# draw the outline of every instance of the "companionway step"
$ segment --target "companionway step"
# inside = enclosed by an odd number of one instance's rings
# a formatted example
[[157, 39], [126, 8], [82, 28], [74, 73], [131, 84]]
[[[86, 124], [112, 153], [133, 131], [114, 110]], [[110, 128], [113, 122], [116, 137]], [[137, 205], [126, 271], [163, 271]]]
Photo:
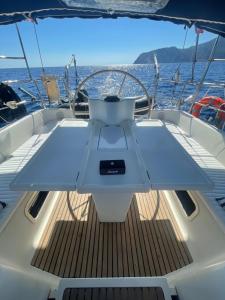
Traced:
[[169, 287], [166, 278], [162, 277], [147, 277], [143, 278], [141, 277], [129, 278], [122, 277], [124, 278], [97, 278], [85, 279], [65, 278], [61, 279], [58, 289], [52, 292], [51, 299], [62, 300], [80, 300], [78, 299], [87, 300], [103, 299], [106, 300], [127, 300], [146, 300], [171, 300], [172, 296], [176, 294], [174, 289]]

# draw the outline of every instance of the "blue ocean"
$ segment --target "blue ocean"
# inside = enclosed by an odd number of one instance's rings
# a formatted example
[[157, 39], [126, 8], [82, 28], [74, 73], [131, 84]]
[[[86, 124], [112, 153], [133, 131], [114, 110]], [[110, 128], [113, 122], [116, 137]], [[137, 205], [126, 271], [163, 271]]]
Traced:
[[[160, 65], [160, 79], [157, 90], [156, 97], [156, 103], [159, 108], [169, 108], [176, 107], [178, 100], [182, 100], [195, 93], [196, 85], [186, 83], [191, 79], [192, 69], [192, 63], [172, 64], [174, 63], [165, 63]], [[144, 84], [150, 95], [154, 94], [154, 80], [155, 72], [154, 65], [149, 64], [141, 65], [129, 64], [131, 65], [121, 65], [103, 66], [99, 67], [95, 66], [78, 66], [77, 69], [79, 81], [96, 71], [107, 68], [120, 69], [128, 72], [135, 76]], [[198, 98], [201, 98], [206, 95], [215, 95], [224, 98], [224, 87], [217, 87], [213, 86], [212, 83], [225, 83], [225, 63], [221, 62], [213, 62], [211, 65], [204, 82], [212, 84], [210, 85], [206, 85], [202, 88]], [[38, 102], [32, 102], [30, 97], [23, 93], [20, 89], [21, 87], [32, 93], [35, 96], [37, 96], [37, 91], [33, 83], [29, 82], [25, 82], [21, 83], [12, 83], [11, 86], [21, 98], [26, 101], [27, 112], [29, 113], [41, 108], [40, 103]], [[24, 80], [29, 79], [26, 68], [11, 68], [9, 69], [0, 69], [0, 81], [11, 80]], [[48, 67], [44, 69], [46, 74], [56, 75], [59, 79], [58, 84], [60, 89], [61, 97], [65, 97], [66, 93], [64, 81], [64, 67]], [[42, 72], [41, 68], [31, 68], [32, 76], [37, 82], [42, 97], [46, 99], [46, 94], [42, 83], [40, 79]], [[206, 67], [206, 62], [198, 62], [195, 67], [194, 78], [194, 82], [199, 82]], [[76, 87], [76, 81], [74, 69], [71, 67], [70, 74], [70, 86], [74, 91]], [[170, 81], [176, 78], [177, 70], [179, 71], [179, 84], [173, 84], [175, 83]], [[189, 103], [182, 106], [182, 110], [188, 110]], [[98, 82], [92, 81], [93, 88], [100, 83]], [[126, 90], [133, 89], [133, 87], [126, 86]], [[205, 113], [207, 118], [211, 111]]]

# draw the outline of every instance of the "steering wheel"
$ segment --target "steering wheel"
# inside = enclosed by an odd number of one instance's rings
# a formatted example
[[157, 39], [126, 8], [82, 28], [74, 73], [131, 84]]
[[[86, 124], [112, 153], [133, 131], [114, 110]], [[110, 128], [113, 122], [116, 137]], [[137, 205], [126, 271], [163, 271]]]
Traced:
[[[150, 97], [147, 91], [147, 90], [140, 80], [133, 75], [127, 72], [127, 71], [115, 69], [103, 69], [105, 70], [100, 70], [95, 72], [88, 76], [80, 82], [76, 90], [75, 97], [73, 98], [72, 107], [74, 117], [76, 117], [75, 106], [75, 102], [78, 97], [79, 94], [82, 94], [82, 90], [84, 89], [84, 85], [89, 81], [95, 77], [97, 77], [99, 75], [106, 73], [116, 73], [121, 75], [122, 74], [123, 75], [121, 83], [116, 95], [115, 94], [115, 93], [111, 96], [115, 96], [119, 97], [121, 94], [122, 90], [124, 86], [125, 80], [128, 78], [134, 82], [139, 86], [140, 86], [147, 100], [149, 108], [148, 112], [148, 116], [150, 116], [151, 106], [151, 102]], [[94, 100], [89, 97], [88, 101], [91, 101]], [[135, 99], [135, 97], [132, 98]]]

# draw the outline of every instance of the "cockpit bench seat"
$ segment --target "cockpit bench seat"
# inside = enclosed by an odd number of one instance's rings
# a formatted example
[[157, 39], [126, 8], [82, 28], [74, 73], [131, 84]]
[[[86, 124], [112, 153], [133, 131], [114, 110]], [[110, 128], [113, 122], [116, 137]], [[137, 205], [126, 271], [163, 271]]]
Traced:
[[223, 222], [225, 227], [225, 166], [215, 158], [215, 156], [209, 152], [202, 146], [192, 138], [189, 136], [178, 126], [168, 122], [165, 122], [166, 127], [198, 164], [202, 168], [203, 168], [206, 173], [213, 182], [214, 186], [212, 190], [206, 191], [200, 193], [203, 197], [213, 209], [221, 218], [222, 215]]
[[[0, 163], [0, 201], [6, 203], [6, 207], [0, 209], [0, 231], [4, 225], [10, 217], [25, 195], [27, 193], [23, 192], [12, 191], [9, 186], [11, 182], [17, 174], [36, 152], [41, 146], [47, 138], [51, 133], [53, 128], [57, 125], [57, 121], [52, 121], [45, 125], [45, 128], [42, 128], [44, 133], [34, 134], [31, 136], [21, 145], [14, 151], [12, 153], [8, 153], [7, 157]], [[23, 133], [18, 132], [18, 135], [23, 134]], [[0, 133], [0, 139], [1, 137], [1, 132]]]

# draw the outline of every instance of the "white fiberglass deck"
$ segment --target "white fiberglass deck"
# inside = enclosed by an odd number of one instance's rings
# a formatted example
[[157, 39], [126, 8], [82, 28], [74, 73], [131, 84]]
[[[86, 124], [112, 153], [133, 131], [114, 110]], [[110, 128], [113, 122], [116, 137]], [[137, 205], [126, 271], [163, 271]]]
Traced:
[[[125, 192], [142, 192], [152, 188], [161, 190], [168, 189], [178, 189], [201, 190], [209, 189], [211, 186], [211, 182], [201, 169], [172, 136], [160, 120], [155, 120], [144, 121], [137, 124], [128, 122], [120, 125], [125, 133], [127, 145], [127, 149], [99, 149], [99, 139], [103, 125], [97, 122], [96, 124], [73, 120], [61, 122], [44, 145], [19, 174], [13, 182], [12, 187], [16, 190], [59, 190], [63, 191], [76, 190], [77, 187], [78, 192], [89, 192], [110, 191], [115, 190]], [[101, 176], [99, 173], [99, 166], [100, 160], [110, 160], [121, 159], [125, 161], [126, 171], [124, 175], [108, 176]]]

